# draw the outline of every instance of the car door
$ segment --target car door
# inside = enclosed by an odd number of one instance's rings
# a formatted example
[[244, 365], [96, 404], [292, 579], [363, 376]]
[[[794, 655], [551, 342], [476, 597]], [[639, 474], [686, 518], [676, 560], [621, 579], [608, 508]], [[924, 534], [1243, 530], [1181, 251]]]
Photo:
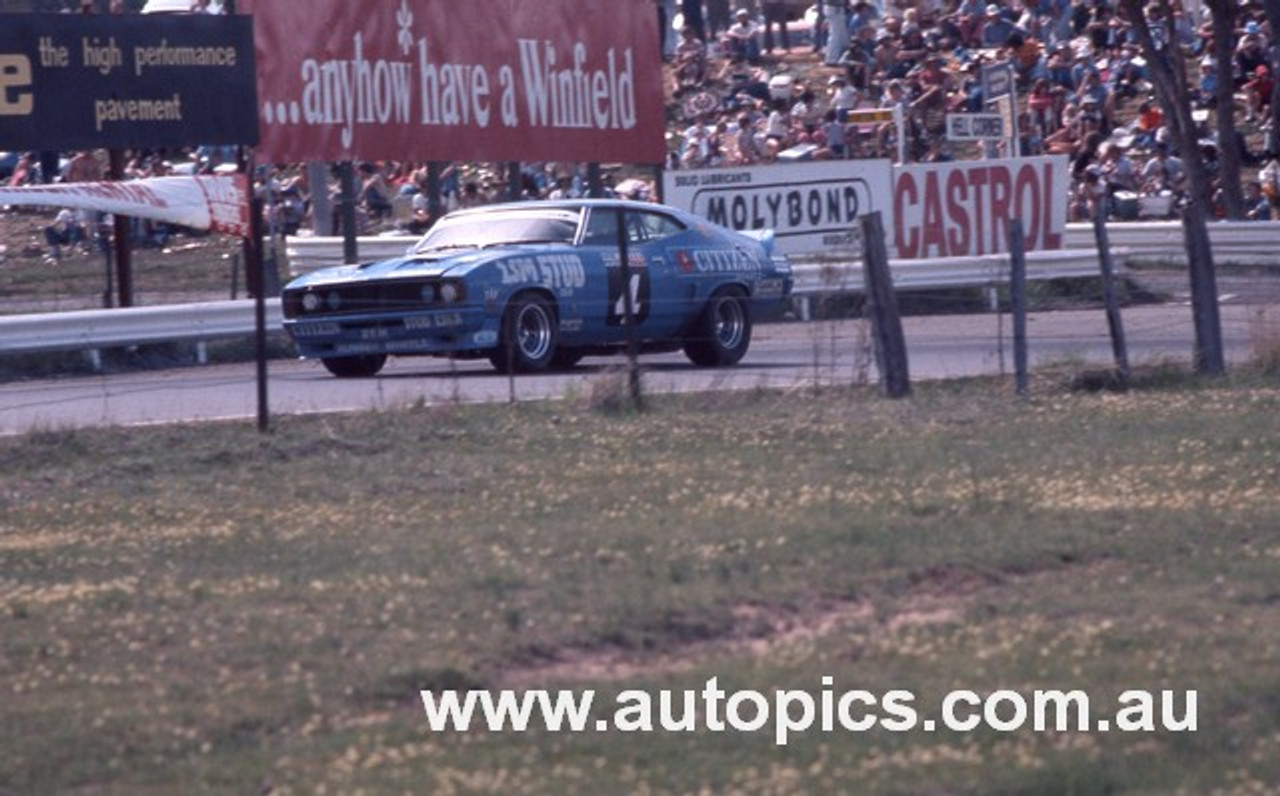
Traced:
[[[629, 251], [632, 268], [633, 303], [639, 308], [637, 315], [643, 315], [643, 330], [645, 339], [663, 339], [676, 334], [683, 326], [689, 310], [688, 305], [692, 295], [691, 286], [677, 278], [677, 268], [670, 245], [687, 230], [685, 226], [668, 214], [657, 210], [628, 208], [627, 213]], [[618, 298], [622, 299], [620, 275], [618, 285]]]
[[[590, 281], [596, 287], [590, 295], [591, 301], [586, 325], [589, 329], [592, 342], [616, 343], [625, 339], [626, 297], [618, 239], [618, 223], [622, 208], [607, 206], [591, 207], [581, 242], [581, 250], [591, 258], [593, 273], [600, 275]], [[641, 246], [644, 233], [627, 213], [629, 289], [635, 326], [643, 339], [647, 334], [650, 305], [650, 276]]]

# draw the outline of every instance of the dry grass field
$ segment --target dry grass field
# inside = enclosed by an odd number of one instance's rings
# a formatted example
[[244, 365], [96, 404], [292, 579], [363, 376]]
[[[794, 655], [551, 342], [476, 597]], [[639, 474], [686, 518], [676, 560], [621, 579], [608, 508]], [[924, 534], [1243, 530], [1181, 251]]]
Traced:
[[[244, 425], [48, 432], [0, 440], [0, 714], [5, 731], [0, 793], [829, 793], [918, 794], [1275, 793], [1280, 783], [1280, 636], [1276, 633], [1280, 555], [1280, 389], [1273, 373], [1113, 396], [1039, 387], [1027, 402], [983, 381], [923, 386], [911, 400], [889, 403], [864, 390], [659, 397], [643, 415], [605, 411], [575, 400], [509, 407], [440, 407], [352, 416], [283, 418], [269, 438]], [[756, 733], [692, 732], [431, 732], [419, 690], [593, 688], [602, 706], [627, 689], [701, 689], [713, 676], [724, 690], [911, 690], [921, 716], [935, 716], [948, 690], [1083, 690], [1095, 716], [1108, 716], [1125, 689], [1197, 691], [1196, 731], [851, 731], [810, 729], [776, 745], [772, 725]]]

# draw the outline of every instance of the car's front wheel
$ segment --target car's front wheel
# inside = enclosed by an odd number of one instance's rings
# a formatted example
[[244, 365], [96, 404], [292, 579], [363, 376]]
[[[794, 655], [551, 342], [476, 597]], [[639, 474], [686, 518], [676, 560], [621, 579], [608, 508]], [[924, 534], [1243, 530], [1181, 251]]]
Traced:
[[385, 363], [387, 358], [385, 354], [372, 354], [368, 355], [359, 355], [321, 358], [322, 363], [329, 372], [340, 378], [361, 378], [374, 376], [381, 370]]
[[750, 343], [752, 331], [752, 322], [745, 294], [740, 288], [730, 287], [717, 292], [708, 301], [684, 342], [684, 350], [688, 358], [696, 365], [707, 367], [716, 367], [734, 365], [745, 355]]
[[547, 370], [556, 355], [558, 335], [558, 325], [556, 312], [550, 300], [536, 293], [524, 293], [515, 297], [508, 306], [503, 317], [499, 345], [490, 355], [490, 359], [495, 368], [502, 372], [537, 372]]

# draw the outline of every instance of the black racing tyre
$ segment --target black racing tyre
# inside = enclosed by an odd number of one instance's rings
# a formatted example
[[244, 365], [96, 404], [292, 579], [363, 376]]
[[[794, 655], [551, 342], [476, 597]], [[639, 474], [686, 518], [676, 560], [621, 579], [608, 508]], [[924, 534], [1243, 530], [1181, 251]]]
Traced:
[[684, 342], [684, 353], [694, 364], [706, 367], [720, 367], [734, 365], [742, 359], [749, 347], [752, 331], [752, 323], [748, 304], [744, 293], [740, 288], [732, 287], [716, 292], [708, 301]]
[[333, 375], [340, 378], [362, 378], [374, 376], [381, 370], [385, 363], [387, 358], [385, 354], [371, 354], [367, 355], [359, 355], [321, 358], [322, 364]]
[[558, 321], [555, 309], [551, 301], [538, 293], [523, 293], [512, 299], [504, 313], [498, 347], [492, 351], [489, 358], [496, 369], [502, 372], [538, 372], [548, 370], [556, 355], [558, 335]]

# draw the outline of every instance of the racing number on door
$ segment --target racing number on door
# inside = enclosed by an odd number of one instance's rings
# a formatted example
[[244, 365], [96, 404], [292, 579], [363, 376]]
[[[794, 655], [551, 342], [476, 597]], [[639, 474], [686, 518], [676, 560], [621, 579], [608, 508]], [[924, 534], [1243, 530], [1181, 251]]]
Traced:
[[[636, 325], [642, 324], [648, 316], [650, 304], [650, 273], [642, 258], [631, 258], [629, 289]], [[624, 291], [623, 278], [621, 265], [610, 264], [607, 269], [608, 277], [608, 304], [607, 325], [612, 326], [623, 326], [626, 315], [626, 295]]]

